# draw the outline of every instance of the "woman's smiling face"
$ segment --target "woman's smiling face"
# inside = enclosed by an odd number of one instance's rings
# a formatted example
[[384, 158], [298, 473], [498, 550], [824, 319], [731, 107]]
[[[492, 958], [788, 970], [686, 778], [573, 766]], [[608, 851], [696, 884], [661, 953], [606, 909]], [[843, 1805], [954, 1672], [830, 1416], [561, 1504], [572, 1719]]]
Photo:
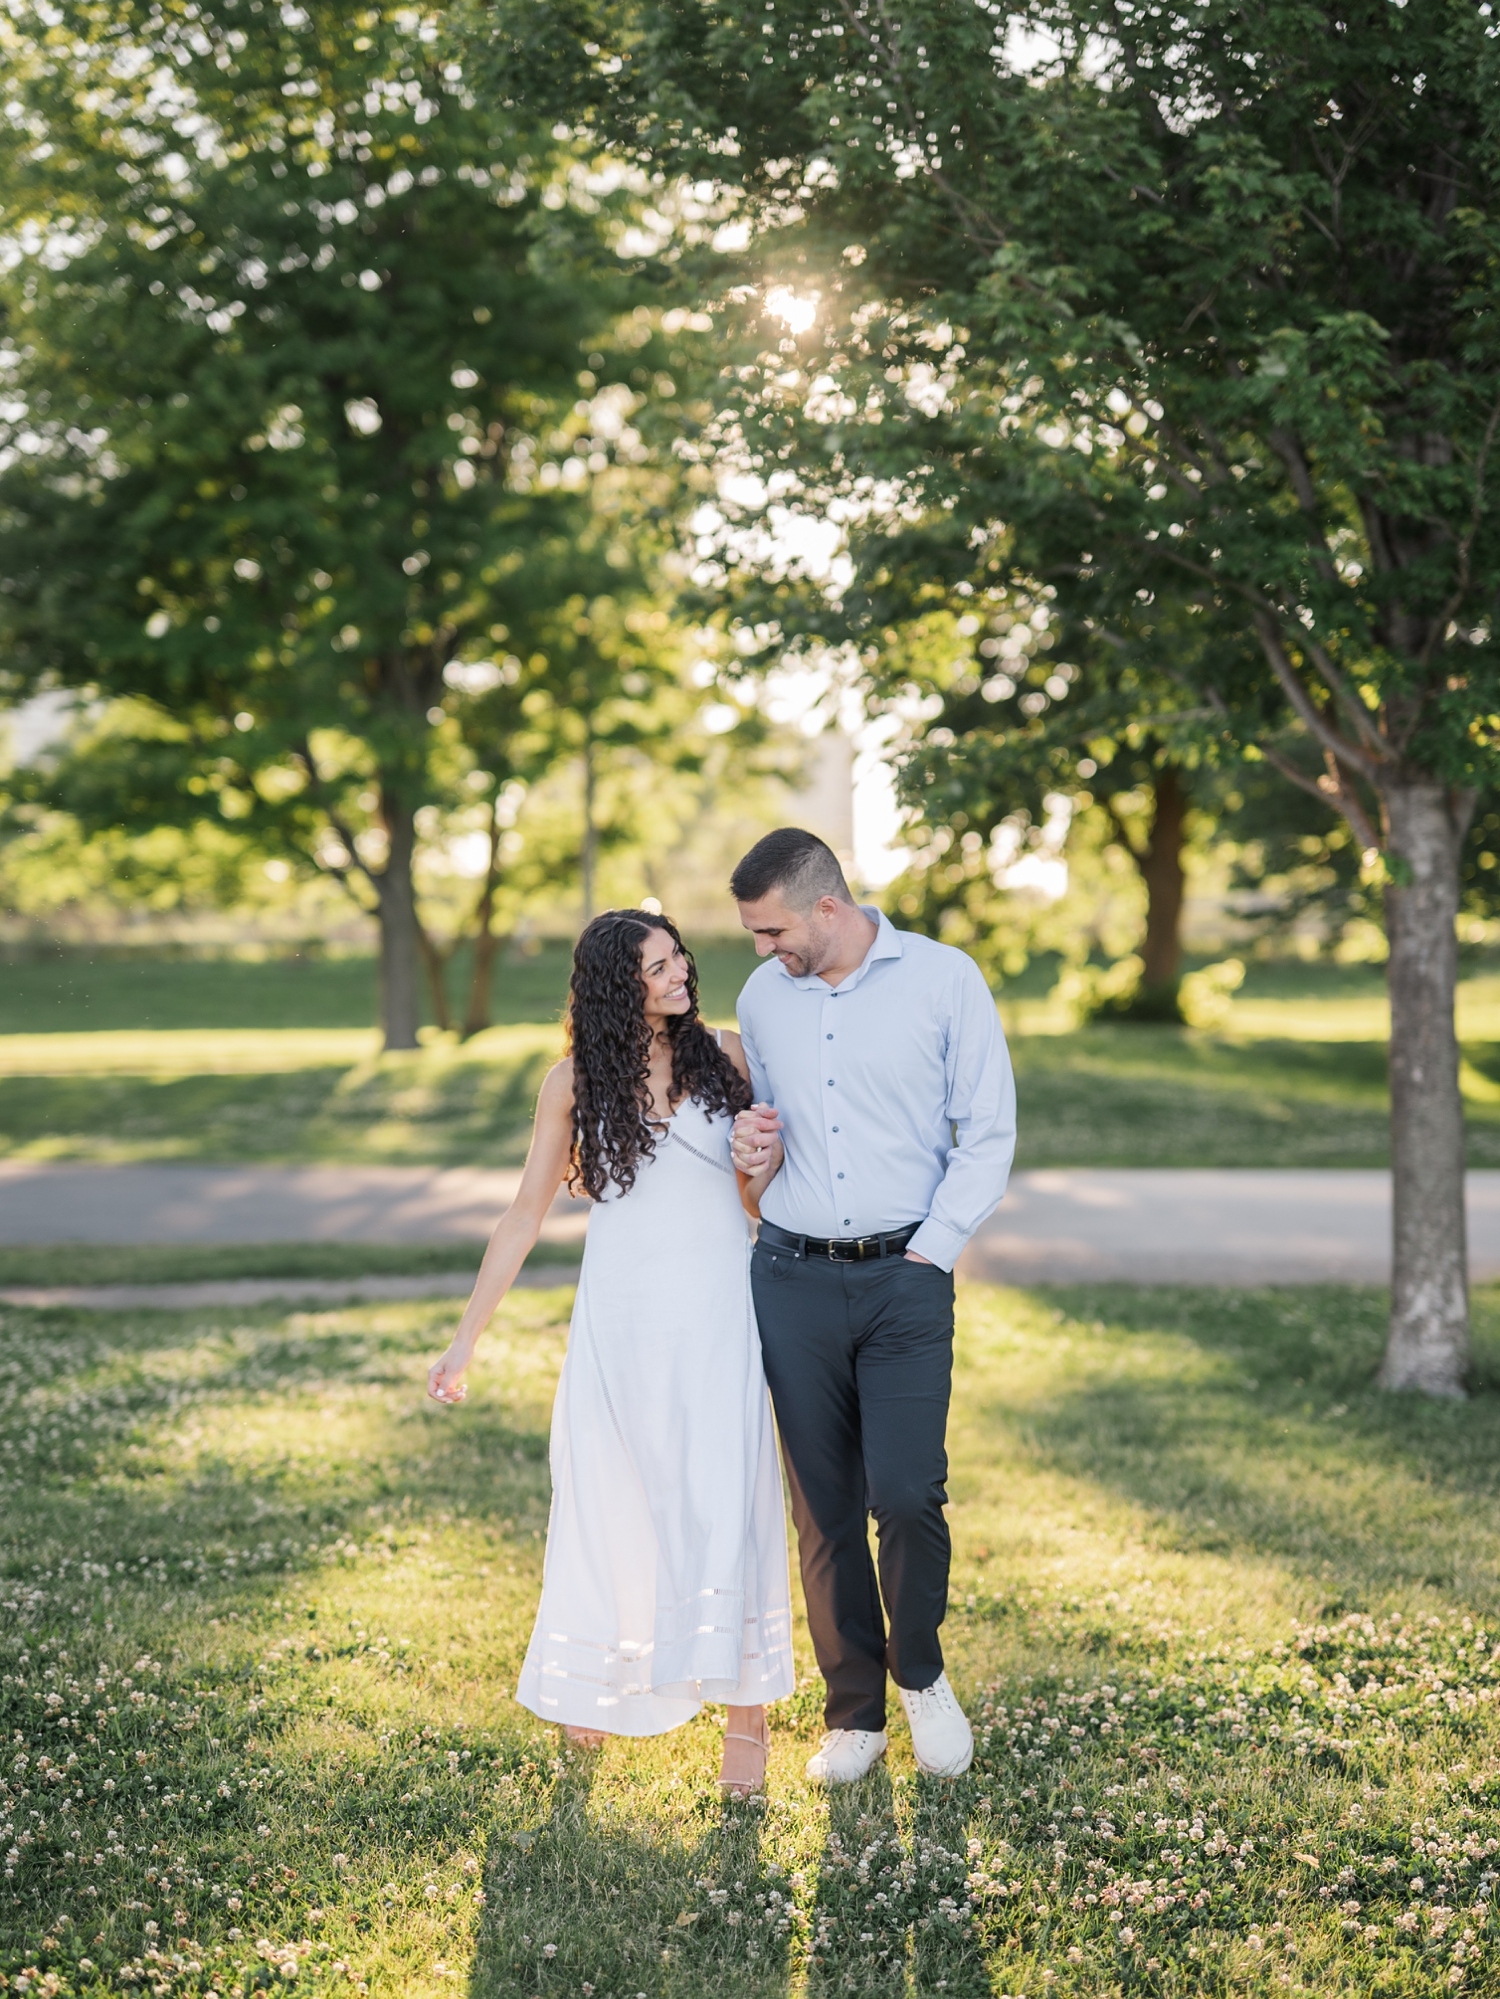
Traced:
[[644, 1010], [647, 1020], [657, 1022], [687, 1013], [692, 1005], [688, 987], [686, 954], [665, 930], [653, 930], [641, 943], [641, 972], [644, 991]]

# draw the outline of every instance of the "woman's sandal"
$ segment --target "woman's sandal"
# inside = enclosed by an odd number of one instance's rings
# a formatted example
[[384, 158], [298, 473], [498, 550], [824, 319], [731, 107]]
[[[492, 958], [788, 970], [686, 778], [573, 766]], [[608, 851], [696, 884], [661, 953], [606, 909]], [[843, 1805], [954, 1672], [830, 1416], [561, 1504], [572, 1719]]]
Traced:
[[[763, 1791], [770, 1750], [770, 1734], [768, 1725], [763, 1716], [760, 1735], [754, 1736], [737, 1731], [726, 1731], [718, 1785], [723, 1796], [741, 1800], [757, 1795]], [[759, 1769], [753, 1776], [728, 1775], [731, 1759], [729, 1743], [745, 1743], [759, 1752]], [[737, 1756], [733, 1760], [737, 1762], [743, 1760]]]

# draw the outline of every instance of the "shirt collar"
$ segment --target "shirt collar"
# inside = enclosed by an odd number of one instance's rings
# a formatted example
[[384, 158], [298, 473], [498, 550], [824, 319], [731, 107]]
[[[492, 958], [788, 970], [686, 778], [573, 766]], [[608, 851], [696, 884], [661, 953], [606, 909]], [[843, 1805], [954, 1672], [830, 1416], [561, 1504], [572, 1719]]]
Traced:
[[881, 959], [898, 958], [903, 955], [902, 934], [893, 927], [884, 912], [876, 906], [859, 905], [862, 913], [877, 924], [877, 933], [861, 963], [837, 987], [830, 987], [816, 972], [798, 978], [787, 972], [784, 966], [780, 968], [794, 986], [804, 990], [821, 990], [824, 994], [849, 992], [864, 978], [872, 965]]

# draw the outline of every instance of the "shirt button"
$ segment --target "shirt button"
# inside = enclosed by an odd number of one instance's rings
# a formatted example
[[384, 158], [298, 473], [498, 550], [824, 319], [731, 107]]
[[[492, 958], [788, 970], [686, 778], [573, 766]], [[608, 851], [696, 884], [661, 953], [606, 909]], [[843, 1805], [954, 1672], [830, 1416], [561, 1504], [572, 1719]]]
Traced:
[[843, 1172], [839, 1172], [837, 1178], [840, 1180], [844, 1179], [845, 1176]]
[[831, 1128], [834, 1133], [838, 1133], [840, 1128], [836, 1126]]
[[834, 1087], [834, 1079], [828, 1079], [828, 1087]]

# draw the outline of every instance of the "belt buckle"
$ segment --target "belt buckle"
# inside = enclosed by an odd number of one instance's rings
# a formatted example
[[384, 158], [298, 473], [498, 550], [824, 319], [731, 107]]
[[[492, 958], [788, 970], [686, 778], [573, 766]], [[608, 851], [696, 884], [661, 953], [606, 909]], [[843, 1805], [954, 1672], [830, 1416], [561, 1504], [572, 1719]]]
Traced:
[[849, 1263], [860, 1259], [859, 1239], [829, 1239], [828, 1255], [830, 1262]]

